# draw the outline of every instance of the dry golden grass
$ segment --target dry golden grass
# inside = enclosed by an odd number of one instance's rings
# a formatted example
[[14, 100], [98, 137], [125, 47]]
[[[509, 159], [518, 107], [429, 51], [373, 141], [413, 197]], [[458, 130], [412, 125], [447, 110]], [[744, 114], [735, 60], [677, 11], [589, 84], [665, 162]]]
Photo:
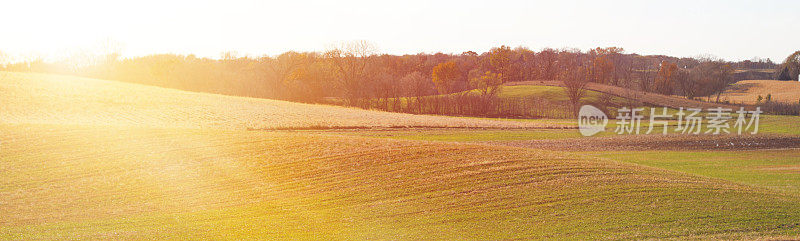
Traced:
[[559, 124], [530, 122], [522, 122], [393, 113], [323, 105], [305, 104], [291, 102], [190, 92], [149, 86], [102, 80], [56, 75], [0, 72], [0, 123], [37, 123], [48, 124], [133, 126], [190, 128], [259, 129], [292, 128], [381, 127], [401, 127], [410, 126], [433, 127], [482, 127], [505, 128], [546, 128], [564, 126]]
[[721, 95], [720, 99], [738, 103], [755, 104], [759, 95], [766, 99], [768, 94], [771, 94], [772, 101], [787, 103], [798, 103], [800, 100], [800, 82], [794, 81], [762, 80], [743, 80], [745, 81], [740, 81], [733, 85]]

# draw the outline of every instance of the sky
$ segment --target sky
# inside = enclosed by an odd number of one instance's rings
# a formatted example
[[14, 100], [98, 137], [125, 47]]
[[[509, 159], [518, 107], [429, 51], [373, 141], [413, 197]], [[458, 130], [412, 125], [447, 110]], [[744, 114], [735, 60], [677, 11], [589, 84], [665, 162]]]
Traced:
[[198, 1], [143, 0], [122, 2], [97, 0], [51, 1], [32, 0], [28, 1], [5, 1], [0, 12], [0, 51], [12, 56], [35, 55], [56, 58], [82, 51], [103, 51], [114, 49], [129, 57], [158, 53], [193, 54], [202, 57], [219, 58], [223, 52], [233, 51], [242, 56], [273, 56], [286, 51], [324, 51], [335, 43], [364, 39], [377, 46], [380, 52], [389, 54], [483, 52], [500, 45], [528, 47], [533, 50], [568, 47], [584, 50], [596, 47], [622, 47], [629, 53], [670, 55], [680, 57], [711, 55], [730, 60], [743, 60], [758, 57], [780, 62], [794, 51], [800, 50], [800, 1], [705, 1], [701, 0], [649, 1], [388, 1], [250, 1], [246, 0]]

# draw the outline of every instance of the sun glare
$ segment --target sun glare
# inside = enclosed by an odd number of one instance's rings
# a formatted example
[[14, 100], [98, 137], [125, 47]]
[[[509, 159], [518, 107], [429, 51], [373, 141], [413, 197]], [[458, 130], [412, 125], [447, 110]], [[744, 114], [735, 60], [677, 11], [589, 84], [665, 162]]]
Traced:
[[4, 1], [0, 42], [0, 240], [661, 240], [800, 240], [800, 52], [797, 48], [800, 1], [635, 1], [631, 0], [587, 1], [423, 1], [311, 0], [289, 1], [168, 1]]

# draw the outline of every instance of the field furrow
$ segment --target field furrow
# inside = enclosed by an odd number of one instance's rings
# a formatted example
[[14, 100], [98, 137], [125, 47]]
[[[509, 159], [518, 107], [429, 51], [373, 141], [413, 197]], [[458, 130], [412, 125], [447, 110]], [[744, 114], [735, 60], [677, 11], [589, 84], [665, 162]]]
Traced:
[[[729, 182], [629, 164], [562, 153], [510, 147], [396, 140], [298, 132], [281, 132], [101, 127], [0, 124], [0, 166], [2, 170], [0, 194], [0, 235], [5, 238], [24, 239], [73, 238], [268, 237], [333, 239], [378, 238], [412, 239], [420, 235], [442, 238], [508, 239], [519, 238], [655, 238], [709, 236], [740, 237], [797, 235], [800, 212], [798, 197]], [[27, 154], [19, 150], [34, 150]]]

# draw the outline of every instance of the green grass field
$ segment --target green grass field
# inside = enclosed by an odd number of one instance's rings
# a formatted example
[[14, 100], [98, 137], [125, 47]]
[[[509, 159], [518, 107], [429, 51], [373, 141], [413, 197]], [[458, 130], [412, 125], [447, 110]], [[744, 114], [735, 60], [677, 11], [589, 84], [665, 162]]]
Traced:
[[[793, 149], [735, 151], [550, 151], [535, 147], [506, 147], [503, 142], [534, 140], [588, 140], [577, 132], [573, 120], [518, 120], [394, 115], [390, 113], [314, 105], [307, 110], [293, 103], [181, 92], [144, 86], [132, 87], [118, 83], [48, 75], [15, 74], [25, 79], [6, 79], [1, 82], [2, 100], [15, 105], [0, 107], [0, 161], [0, 239], [26, 240], [37, 239], [256, 239], [373, 240], [468, 239], [800, 239], [800, 151]], [[760, 131], [774, 135], [798, 135], [798, 117], [766, 116]], [[356, 128], [329, 130], [274, 130], [244, 127], [249, 125], [313, 127], [322, 123]], [[401, 129], [397, 127], [427, 120], [436, 125]], [[124, 99], [115, 103], [102, 93]], [[608, 131], [595, 138], [614, 138]], [[158, 95], [170, 96], [169, 101], [159, 100]]]
[[[569, 99], [563, 87], [551, 86], [527, 85], [513, 85], [511, 86], [503, 86], [500, 91], [497, 97], [504, 98], [522, 98], [535, 96], [556, 102], [567, 102]], [[587, 90], [585, 95], [582, 100], [591, 103], [599, 102], [600, 96], [603, 94], [595, 91]], [[623, 104], [624, 99], [619, 97], [611, 97], [611, 102], [615, 104]]]
[[[565, 91], [565, 87], [537, 85], [512, 85], [508, 86], [503, 86], [498, 93], [498, 98], [515, 101], [528, 101], [532, 97], [538, 97], [554, 103], [569, 103], [569, 99]], [[589, 104], [598, 107], [606, 106], [606, 113], [612, 117], [617, 115], [617, 109], [622, 107], [635, 108], [640, 108], [644, 109], [638, 113], [649, 118], [651, 111], [652, 105], [643, 104], [638, 101], [634, 101], [621, 97], [608, 94], [607, 101], [602, 98], [603, 93], [591, 90], [587, 90], [581, 100], [581, 104]], [[674, 115], [679, 111], [675, 108], [667, 108], [667, 114]], [[655, 109], [657, 115], [661, 114], [662, 106], [656, 106]], [[701, 113], [700, 116], [705, 116], [706, 113]]]
[[441, 143], [368, 139], [304, 133], [123, 128], [74, 127], [31, 125], [3, 125], [2, 163], [4, 172], [2, 189], [3, 237], [12, 239], [87, 238], [250, 238], [256, 237], [342, 239], [362, 238], [383, 239], [426, 237], [437, 238], [501, 239], [512, 238], [652, 238], [724, 236], [733, 237], [797, 235], [796, 222], [800, 216], [800, 200], [795, 196], [726, 181], [625, 163], [539, 150]]
[[589, 155], [638, 164], [689, 173], [707, 177], [721, 179], [752, 186], [795, 194], [800, 194], [800, 150], [796, 149], [784, 150], [732, 151], [663, 151], [627, 152], [602, 152], [586, 153]]

